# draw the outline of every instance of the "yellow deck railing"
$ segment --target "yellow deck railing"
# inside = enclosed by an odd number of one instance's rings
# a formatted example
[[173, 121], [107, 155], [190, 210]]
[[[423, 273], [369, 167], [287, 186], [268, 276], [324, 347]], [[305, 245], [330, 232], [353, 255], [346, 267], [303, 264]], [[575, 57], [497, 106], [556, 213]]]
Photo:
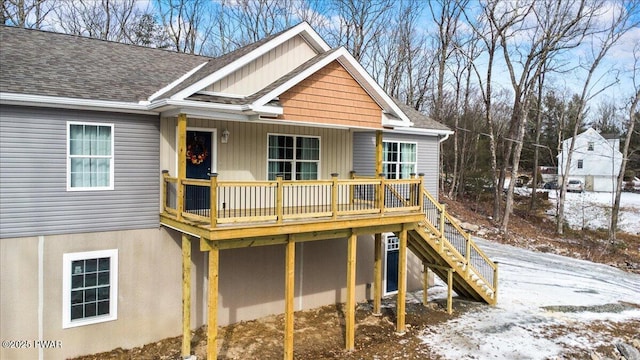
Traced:
[[414, 176], [410, 179], [390, 180], [382, 178], [354, 179], [339, 179], [337, 174], [332, 174], [332, 178], [327, 180], [284, 180], [281, 176], [273, 181], [219, 181], [217, 174], [212, 174], [210, 180], [180, 179], [170, 176], [164, 171], [163, 176], [163, 212], [173, 215], [180, 219], [208, 223], [213, 228], [222, 224], [271, 222], [280, 223], [289, 220], [336, 219], [340, 217], [390, 213], [397, 212], [421, 212], [423, 198], [419, 195], [423, 189], [423, 178]]

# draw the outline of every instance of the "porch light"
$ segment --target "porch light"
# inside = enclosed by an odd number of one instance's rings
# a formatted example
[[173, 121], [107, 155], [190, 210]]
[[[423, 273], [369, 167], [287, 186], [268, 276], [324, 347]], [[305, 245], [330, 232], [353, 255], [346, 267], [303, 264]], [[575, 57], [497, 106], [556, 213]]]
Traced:
[[221, 143], [227, 143], [230, 133], [226, 128], [222, 133], [221, 139]]

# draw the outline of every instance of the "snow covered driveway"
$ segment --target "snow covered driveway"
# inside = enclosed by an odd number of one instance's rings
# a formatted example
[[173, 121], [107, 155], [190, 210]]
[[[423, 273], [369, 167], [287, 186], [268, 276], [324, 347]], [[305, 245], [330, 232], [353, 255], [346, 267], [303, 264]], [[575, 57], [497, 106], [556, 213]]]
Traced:
[[[499, 263], [499, 283], [498, 304], [494, 307], [486, 306], [475, 309], [435, 327], [427, 328], [420, 337], [437, 354], [446, 359], [545, 359], [574, 354], [578, 358], [585, 358], [600, 345], [613, 345], [621, 339], [590, 330], [588, 326], [597, 323], [606, 325], [618, 322], [635, 324], [634, 328], [638, 331], [634, 338], [640, 338], [640, 275], [624, 272], [613, 267], [546, 253], [540, 253], [477, 239], [478, 244], [491, 258]], [[430, 292], [436, 298], [446, 297], [446, 291]]]

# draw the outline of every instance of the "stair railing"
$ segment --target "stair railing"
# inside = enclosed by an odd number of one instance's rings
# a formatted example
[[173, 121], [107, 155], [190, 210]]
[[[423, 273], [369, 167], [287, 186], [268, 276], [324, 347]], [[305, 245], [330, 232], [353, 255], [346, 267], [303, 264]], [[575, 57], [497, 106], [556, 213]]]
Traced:
[[426, 218], [425, 226], [440, 239], [440, 246], [443, 251], [445, 246], [457, 250], [452, 252], [456, 255], [460, 255], [460, 260], [464, 262], [464, 268], [469, 275], [474, 274], [483, 281], [485, 285], [494, 293], [494, 302], [497, 297], [497, 264], [490, 260], [486, 254], [481, 250], [473, 240], [470, 234], [466, 233], [446, 210], [445, 205], [440, 203], [425, 189], [423, 192], [423, 208]]

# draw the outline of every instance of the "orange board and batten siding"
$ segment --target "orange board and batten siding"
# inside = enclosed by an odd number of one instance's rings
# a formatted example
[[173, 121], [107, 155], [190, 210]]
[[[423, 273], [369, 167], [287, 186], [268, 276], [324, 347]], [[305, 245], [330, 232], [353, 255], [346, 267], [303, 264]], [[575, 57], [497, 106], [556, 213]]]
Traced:
[[382, 128], [382, 109], [350, 74], [336, 61], [334, 61], [279, 96], [284, 112], [281, 119], [354, 127], [375, 128]]

